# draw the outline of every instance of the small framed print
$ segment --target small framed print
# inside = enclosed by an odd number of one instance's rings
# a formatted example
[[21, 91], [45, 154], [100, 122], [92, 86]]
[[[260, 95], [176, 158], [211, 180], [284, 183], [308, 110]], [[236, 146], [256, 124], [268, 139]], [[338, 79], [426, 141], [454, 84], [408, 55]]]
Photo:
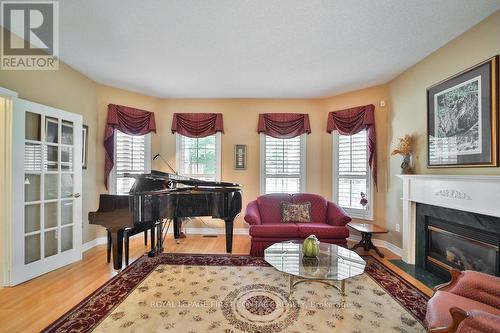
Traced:
[[82, 169], [87, 169], [88, 147], [88, 132], [89, 130], [87, 125], [83, 125], [82, 128]]
[[494, 167], [498, 165], [498, 158], [497, 154], [498, 142], [498, 55], [427, 89], [428, 129], [428, 168], [451, 167]]
[[247, 166], [247, 147], [246, 145], [242, 145], [236, 144], [234, 150], [234, 169], [237, 170], [245, 170]]

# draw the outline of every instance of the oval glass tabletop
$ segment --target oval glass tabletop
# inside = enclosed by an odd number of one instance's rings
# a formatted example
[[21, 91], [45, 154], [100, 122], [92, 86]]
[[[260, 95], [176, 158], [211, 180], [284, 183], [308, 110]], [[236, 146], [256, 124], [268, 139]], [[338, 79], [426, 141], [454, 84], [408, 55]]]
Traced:
[[274, 244], [264, 250], [264, 259], [271, 265], [280, 271], [305, 279], [318, 279], [340, 281], [362, 274], [365, 270], [366, 262], [355, 252], [337, 245], [325, 243], [320, 243], [320, 253], [317, 258], [312, 258], [304, 257], [302, 251], [302, 242], [289, 241]]

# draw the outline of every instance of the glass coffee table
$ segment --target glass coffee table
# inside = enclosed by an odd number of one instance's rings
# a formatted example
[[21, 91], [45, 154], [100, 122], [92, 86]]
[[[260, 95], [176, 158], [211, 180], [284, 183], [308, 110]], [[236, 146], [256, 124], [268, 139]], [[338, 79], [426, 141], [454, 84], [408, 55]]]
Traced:
[[289, 241], [274, 244], [264, 250], [264, 259], [276, 269], [289, 275], [290, 283], [289, 298], [292, 294], [295, 286], [304, 282], [318, 282], [326, 284], [335, 288], [340, 292], [341, 301], [336, 307], [345, 307], [345, 283], [347, 279], [357, 276], [363, 273], [365, 269], [366, 263], [357, 253], [348, 249], [333, 244], [321, 243], [319, 255], [315, 258], [304, 257], [302, 251], [302, 242], [296, 241]]

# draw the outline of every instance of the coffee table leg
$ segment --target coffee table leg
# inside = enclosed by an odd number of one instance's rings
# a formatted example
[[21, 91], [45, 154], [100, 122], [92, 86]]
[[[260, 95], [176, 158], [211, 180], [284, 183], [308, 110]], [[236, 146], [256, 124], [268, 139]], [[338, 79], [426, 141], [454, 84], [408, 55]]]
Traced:
[[347, 296], [345, 292], [345, 280], [342, 280], [341, 282], [341, 286], [339, 290], [340, 298], [340, 303], [334, 305], [338, 308], [340, 308], [342, 309], [346, 308], [346, 296]]
[[289, 291], [288, 298], [290, 299], [291, 296], [293, 292], [294, 284], [294, 275], [290, 274], [289, 275]]

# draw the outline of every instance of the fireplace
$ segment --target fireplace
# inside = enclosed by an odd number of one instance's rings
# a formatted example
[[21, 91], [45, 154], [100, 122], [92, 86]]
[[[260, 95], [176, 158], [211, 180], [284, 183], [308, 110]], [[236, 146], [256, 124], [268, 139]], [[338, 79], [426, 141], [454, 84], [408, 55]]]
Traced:
[[420, 267], [443, 278], [448, 278], [448, 272], [451, 267], [461, 270], [472, 270], [484, 272], [493, 275], [500, 276], [500, 218], [447, 208], [417, 203], [416, 210], [416, 253], [415, 264]]

